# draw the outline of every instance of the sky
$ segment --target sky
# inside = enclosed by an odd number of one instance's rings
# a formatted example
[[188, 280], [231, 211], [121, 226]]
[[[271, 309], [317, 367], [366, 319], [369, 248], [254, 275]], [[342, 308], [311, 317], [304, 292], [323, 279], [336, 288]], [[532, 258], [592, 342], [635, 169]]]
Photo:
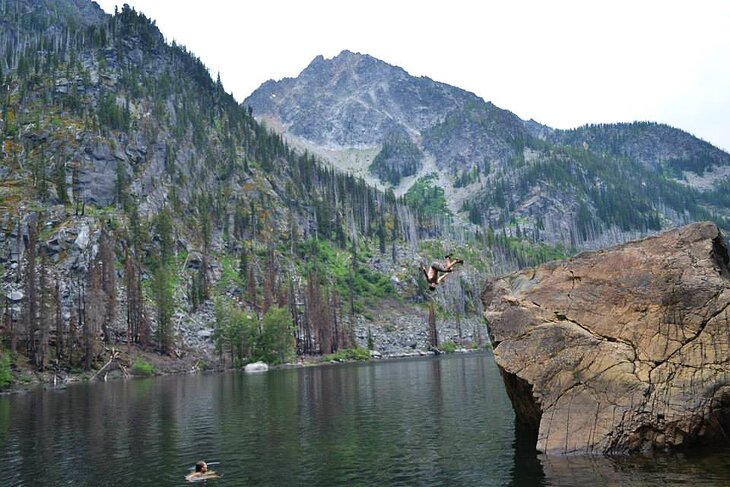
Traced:
[[679, 128], [730, 152], [730, 1], [581, 0], [439, 1], [423, 0], [253, 0], [95, 0], [109, 14], [126, 3], [153, 19], [168, 41], [184, 45], [204, 62], [215, 79], [219, 73], [225, 89], [241, 102], [266, 80], [297, 76], [318, 54], [331, 59], [344, 49], [370, 55], [410, 72], [465, 89], [506, 110], [555, 128], [571, 128], [590, 123], [655, 121]]

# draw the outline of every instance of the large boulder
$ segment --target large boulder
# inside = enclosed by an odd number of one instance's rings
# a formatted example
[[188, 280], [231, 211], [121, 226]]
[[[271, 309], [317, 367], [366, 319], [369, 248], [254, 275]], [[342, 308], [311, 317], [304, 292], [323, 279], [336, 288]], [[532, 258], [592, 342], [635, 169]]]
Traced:
[[244, 369], [246, 373], [254, 373], [265, 372], [269, 370], [268, 366], [265, 362], [257, 361], [259, 362], [250, 363], [246, 365]]
[[718, 228], [712, 223], [697, 223], [638, 241], [527, 269], [488, 282], [482, 297], [494, 353], [519, 422], [535, 433], [537, 450], [550, 454], [611, 453], [666, 449], [699, 443], [728, 442], [730, 437], [730, 338], [728, 307], [730, 300], [730, 277], [728, 253]]

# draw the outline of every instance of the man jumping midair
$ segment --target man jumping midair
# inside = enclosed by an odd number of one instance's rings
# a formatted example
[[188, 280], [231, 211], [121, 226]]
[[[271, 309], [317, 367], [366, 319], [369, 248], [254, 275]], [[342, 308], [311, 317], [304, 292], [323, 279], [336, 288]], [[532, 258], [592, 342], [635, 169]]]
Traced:
[[[425, 265], [421, 264], [421, 268], [426, 278], [430, 290], [434, 291], [437, 285], [441, 283], [453, 269], [456, 264], [463, 264], [463, 259], [452, 259], [451, 253], [445, 257], [445, 265], [437, 261], [433, 262], [427, 270]], [[438, 273], [442, 273], [441, 277]]]

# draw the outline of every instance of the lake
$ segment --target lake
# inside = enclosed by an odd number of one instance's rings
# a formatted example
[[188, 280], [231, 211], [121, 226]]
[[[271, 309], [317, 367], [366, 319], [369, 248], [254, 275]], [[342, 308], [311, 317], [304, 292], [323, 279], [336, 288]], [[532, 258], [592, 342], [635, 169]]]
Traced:
[[491, 353], [481, 353], [278, 370], [256, 375], [237, 373], [164, 377], [77, 385], [0, 397], [0, 463], [4, 467], [0, 485], [115, 485], [185, 485], [184, 477], [198, 459], [219, 463], [211, 467], [223, 476], [209, 485], [294, 486], [301, 485], [324, 486], [441, 486], [730, 485], [730, 450], [686, 454], [608, 458], [549, 458], [536, 455], [525, 436], [515, 433], [514, 416]]

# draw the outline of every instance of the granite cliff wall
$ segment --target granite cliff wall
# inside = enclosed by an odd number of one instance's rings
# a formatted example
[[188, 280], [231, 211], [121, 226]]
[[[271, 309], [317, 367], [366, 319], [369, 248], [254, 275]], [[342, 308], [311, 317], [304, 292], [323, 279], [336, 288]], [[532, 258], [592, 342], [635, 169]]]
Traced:
[[730, 276], [728, 252], [718, 228], [712, 223], [697, 223], [624, 245], [526, 269], [488, 282], [482, 295], [487, 323], [495, 354], [519, 421], [535, 432], [537, 449], [548, 454], [612, 453], [669, 449], [697, 443], [730, 442], [730, 336], [728, 310], [730, 302]]

